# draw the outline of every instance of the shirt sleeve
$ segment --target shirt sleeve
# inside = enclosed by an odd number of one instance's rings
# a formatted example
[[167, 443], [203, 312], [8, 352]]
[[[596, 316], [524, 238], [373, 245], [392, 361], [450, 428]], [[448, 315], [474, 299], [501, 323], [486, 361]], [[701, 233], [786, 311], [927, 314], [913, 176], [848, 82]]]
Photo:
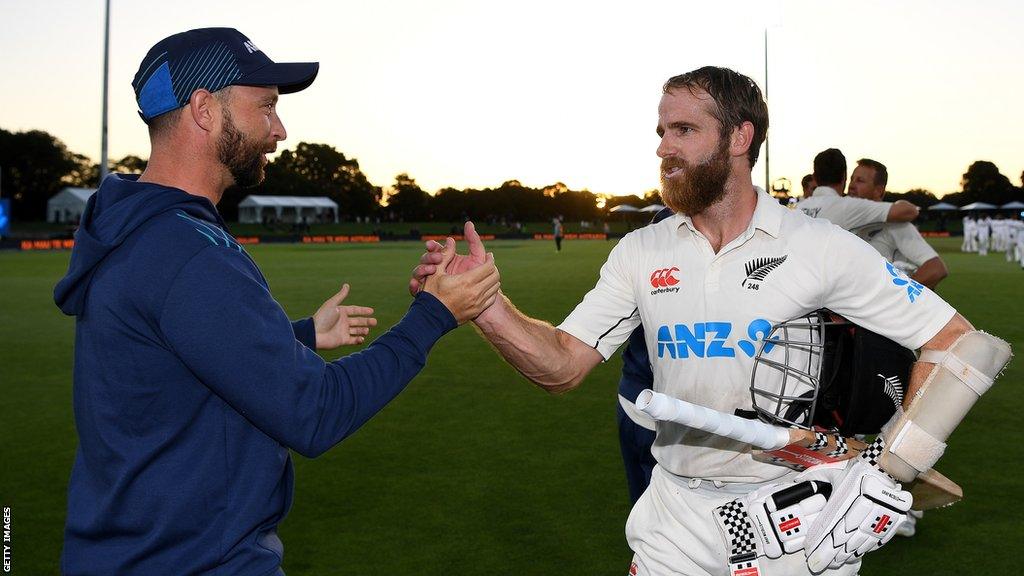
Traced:
[[633, 285], [630, 263], [633, 243], [629, 235], [620, 241], [612, 251], [600, 272], [600, 278], [595, 286], [557, 328], [595, 348], [607, 361], [640, 323]]
[[404, 389], [425, 364], [428, 351], [442, 335], [458, 325], [445, 306], [428, 292], [419, 294], [402, 320], [362, 351], [328, 362], [298, 340], [284, 311], [259, 280], [258, 269], [240, 252], [210, 247], [199, 252], [179, 273], [169, 288], [159, 321], [166, 344], [202, 383], [265, 434], [306, 456], [315, 457], [355, 431]]
[[846, 230], [850, 230], [870, 224], [885, 222], [888, 216], [892, 203], [875, 201], [854, 197], [846, 196], [839, 199], [842, 213], [840, 219], [842, 223], [834, 222]]
[[848, 232], [832, 226], [823, 263], [825, 286], [821, 305], [857, 324], [893, 340], [909, 349], [916, 350], [936, 335], [955, 314], [955, 309], [926, 287], [908, 278], [905, 274], [883, 258], [870, 246]]
[[927, 242], [921, 235], [917, 228], [910, 223], [892, 224], [892, 233], [895, 240], [897, 250], [911, 263], [918, 267], [932, 259], [938, 257], [937, 253]]
[[311, 317], [291, 322], [295, 338], [312, 350], [316, 350], [316, 340], [315, 325]]

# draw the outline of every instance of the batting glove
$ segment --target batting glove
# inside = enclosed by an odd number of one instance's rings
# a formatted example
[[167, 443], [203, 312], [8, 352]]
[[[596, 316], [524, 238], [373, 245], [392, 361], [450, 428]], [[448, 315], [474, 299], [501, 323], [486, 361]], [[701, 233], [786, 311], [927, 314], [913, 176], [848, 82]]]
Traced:
[[824, 509], [818, 514], [806, 536], [805, 551], [808, 566], [812, 573], [818, 574], [830, 568], [840, 568], [844, 563], [856, 563], [868, 552], [878, 549], [892, 538], [900, 524], [905, 521], [913, 500], [912, 495], [878, 467], [873, 456], [881, 453], [880, 439], [865, 450], [860, 457], [842, 463], [842, 468], [815, 467], [806, 471], [831, 475], [834, 489]]
[[762, 556], [775, 559], [785, 554], [797, 552], [805, 548], [805, 537], [817, 514], [825, 507], [831, 488], [828, 483], [816, 480], [805, 480], [768, 485], [715, 509], [715, 517], [729, 552], [730, 569], [732, 574], [743, 574], [755, 567], [757, 557]]

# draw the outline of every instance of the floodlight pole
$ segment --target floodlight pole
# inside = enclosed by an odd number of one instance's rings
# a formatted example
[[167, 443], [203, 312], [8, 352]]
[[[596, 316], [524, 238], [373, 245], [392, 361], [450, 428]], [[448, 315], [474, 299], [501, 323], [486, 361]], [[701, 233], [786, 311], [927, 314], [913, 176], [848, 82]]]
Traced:
[[109, 59], [109, 34], [110, 0], [106, 0], [105, 5], [104, 52], [103, 78], [102, 97], [102, 120], [101, 143], [101, 156], [99, 174], [99, 178], [100, 184], [104, 180], [108, 173], [108, 81]]
[[[768, 30], [766, 26], [764, 30], [764, 94], [766, 103], [768, 99]], [[765, 191], [771, 190], [769, 144], [768, 134], [766, 132], [765, 139]]]

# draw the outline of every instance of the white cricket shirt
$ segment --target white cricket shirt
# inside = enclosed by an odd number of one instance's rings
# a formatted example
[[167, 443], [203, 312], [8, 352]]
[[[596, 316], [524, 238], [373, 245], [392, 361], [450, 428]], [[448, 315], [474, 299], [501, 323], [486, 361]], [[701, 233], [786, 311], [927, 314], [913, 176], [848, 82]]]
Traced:
[[[750, 382], [754, 354], [772, 325], [826, 307], [862, 326], [915, 350], [934, 337], [956, 311], [931, 291], [906, 278], [863, 241], [827, 221], [788, 210], [759, 189], [756, 208], [748, 229], [716, 254], [688, 217], [679, 214], [626, 235], [612, 250], [595, 286], [558, 328], [598, 350], [607, 360], [642, 321], [657, 391], [726, 412], [751, 409]], [[789, 469], [753, 461], [747, 445], [674, 424], [658, 422], [653, 453], [661, 465], [676, 475], [734, 482], [763, 482], [783, 476]]]
[[797, 205], [798, 209], [809, 216], [817, 218], [823, 218], [846, 230], [851, 230], [868, 224], [885, 222], [892, 204], [888, 202], [880, 202], [849, 196], [842, 196], [829, 186], [819, 186], [814, 191], [812, 197], [800, 201]]
[[875, 224], [855, 229], [853, 233], [867, 242], [873, 247], [887, 260], [891, 262], [902, 261], [908, 262], [916, 268], [939, 255], [927, 242], [912, 223], [893, 223], [891, 224]]

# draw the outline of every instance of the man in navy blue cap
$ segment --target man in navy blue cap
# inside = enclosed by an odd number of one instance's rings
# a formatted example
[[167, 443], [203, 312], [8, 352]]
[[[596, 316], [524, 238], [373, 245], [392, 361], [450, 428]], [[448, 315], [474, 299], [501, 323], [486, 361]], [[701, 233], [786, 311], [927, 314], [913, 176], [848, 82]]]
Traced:
[[[359, 428], [399, 393], [424, 365], [430, 348], [442, 335], [472, 318], [493, 301], [499, 287], [494, 262], [462, 275], [443, 275], [425, 284], [402, 320], [360, 353], [326, 362], [313, 350], [360, 342], [373, 323], [369, 309], [341, 306], [347, 284], [310, 318], [290, 323], [254, 262], [229, 233], [215, 206], [229, 185], [251, 186], [262, 181], [266, 157], [287, 136], [276, 107], [278, 95], [309, 87], [319, 69], [317, 63], [277, 64], [235, 29], [215, 28], [188, 31], [162, 40], [146, 56], [133, 83], [141, 115], [149, 127], [152, 149], [149, 165], [141, 176], [110, 175], [89, 202], [77, 233], [67, 275], [55, 286], [54, 299], [63, 312], [76, 317], [74, 407], [79, 443], [69, 485], [62, 572], [68, 575], [105, 574], [280, 574], [284, 548], [275, 531], [290, 507], [294, 479], [289, 449], [314, 458]], [[445, 257], [454, 257], [454, 241], [449, 240]]]

